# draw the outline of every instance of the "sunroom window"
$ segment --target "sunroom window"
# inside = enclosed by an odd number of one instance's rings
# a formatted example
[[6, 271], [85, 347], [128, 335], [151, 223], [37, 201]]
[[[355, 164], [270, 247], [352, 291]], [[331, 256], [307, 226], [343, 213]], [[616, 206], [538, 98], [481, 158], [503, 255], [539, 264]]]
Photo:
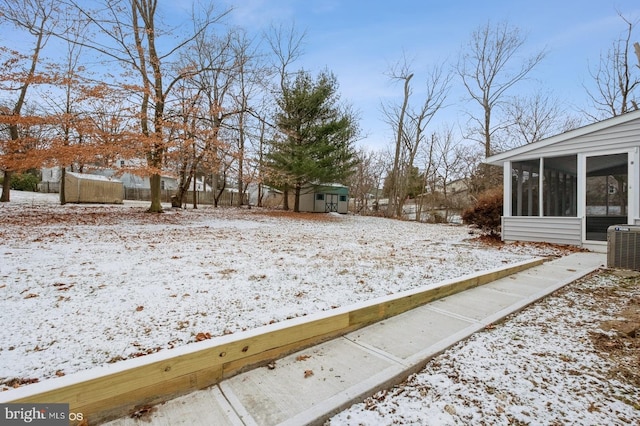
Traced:
[[540, 161], [537, 159], [527, 161], [513, 162], [511, 171], [512, 185], [512, 216], [539, 216], [539, 175]]
[[[552, 157], [525, 161], [513, 162], [511, 170], [512, 186], [512, 216], [542, 216], [577, 217], [577, 155], [570, 156]], [[542, 191], [540, 191], [540, 178], [542, 166]]]
[[577, 217], [577, 155], [571, 156], [555, 157], [543, 159], [544, 178], [543, 191], [544, 216]]

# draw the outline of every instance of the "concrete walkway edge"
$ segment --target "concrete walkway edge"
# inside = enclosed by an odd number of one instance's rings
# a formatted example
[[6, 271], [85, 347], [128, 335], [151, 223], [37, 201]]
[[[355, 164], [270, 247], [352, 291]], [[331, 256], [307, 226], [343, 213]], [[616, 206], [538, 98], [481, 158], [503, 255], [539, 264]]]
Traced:
[[[466, 338], [492, 324], [501, 321], [506, 317], [519, 311], [567, 285], [603, 267], [605, 259], [603, 256], [599, 256], [602, 260], [578, 270], [574, 273], [537, 292], [514, 303], [507, 307], [472, 324], [467, 327], [427, 348], [408, 359], [406, 365], [398, 365], [383, 371], [355, 385], [280, 423], [279, 426], [321, 425], [329, 418], [352, 405], [381, 390], [389, 388], [403, 381], [409, 376], [422, 370], [430, 360]], [[544, 269], [544, 265], [533, 268]], [[346, 335], [343, 339], [350, 339]]]
[[606, 256], [600, 253], [579, 252], [554, 260], [436, 300], [402, 313], [278, 359], [275, 368], [259, 367], [229, 378], [210, 388], [192, 393], [158, 406], [157, 411], [145, 420], [119, 419], [108, 424], [114, 426], [191, 424], [196, 425], [241, 425], [280, 426], [321, 425], [330, 417], [380, 390], [392, 387], [423, 368], [432, 358], [491, 324], [496, 323], [572, 282], [605, 266]]

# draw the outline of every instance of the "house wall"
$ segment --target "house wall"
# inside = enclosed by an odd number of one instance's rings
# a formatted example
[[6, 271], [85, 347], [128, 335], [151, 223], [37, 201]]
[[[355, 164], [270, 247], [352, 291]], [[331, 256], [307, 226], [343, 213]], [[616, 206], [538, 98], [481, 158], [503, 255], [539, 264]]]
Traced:
[[632, 147], [640, 145], [640, 118], [628, 122], [601, 129], [569, 139], [561, 141], [561, 143], [552, 143], [538, 148], [532, 151], [510, 158], [511, 161], [518, 161], [526, 159], [533, 159], [541, 157], [552, 157], [568, 155], [574, 155], [577, 153], [585, 153], [605, 151], [627, 150]]
[[582, 219], [570, 217], [552, 217], [524, 216], [506, 217], [502, 216], [502, 239], [505, 241], [515, 241], [546, 242], [558, 244], [576, 245], [580, 246], [582, 243]]
[[[545, 241], [582, 246], [587, 242], [586, 225], [582, 218], [586, 217], [585, 204], [586, 178], [586, 158], [593, 155], [605, 155], [628, 152], [629, 169], [628, 174], [628, 205], [629, 223], [640, 223], [640, 117], [606, 127], [600, 127], [607, 122], [595, 123], [596, 130], [582, 133], [570, 138], [564, 135], [551, 138], [548, 143], [530, 150], [523, 147], [520, 153], [517, 148], [513, 154], [504, 160], [504, 214], [502, 231], [504, 240]], [[556, 217], [512, 217], [511, 204], [511, 163], [517, 161], [577, 155], [577, 217], [562, 218]], [[569, 227], [558, 228], [558, 224]], [[577, 231], [574, 226], [580, 226]], [[542, 188], [542, 175], [540, 184]]]

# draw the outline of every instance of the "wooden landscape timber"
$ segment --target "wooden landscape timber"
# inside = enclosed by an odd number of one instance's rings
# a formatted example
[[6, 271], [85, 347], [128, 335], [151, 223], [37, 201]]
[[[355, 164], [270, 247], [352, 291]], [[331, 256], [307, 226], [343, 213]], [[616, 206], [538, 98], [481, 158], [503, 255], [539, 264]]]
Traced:
[[141, 409], [196, 390], [206, 388], [243, 371], [268, 363], [289, 354], [328, 340], [452, 294], [485, 284], [543, 263], [546, 259], [538, 258], [474, 274], [332, 310], [286, 321], [231, 335], [222, 336], [145, 356], [126, 360], [0, 393], [0, 403], [68, 403], [72, 413], [82, 413], [85, 420], [90, 424], [122, 417]]

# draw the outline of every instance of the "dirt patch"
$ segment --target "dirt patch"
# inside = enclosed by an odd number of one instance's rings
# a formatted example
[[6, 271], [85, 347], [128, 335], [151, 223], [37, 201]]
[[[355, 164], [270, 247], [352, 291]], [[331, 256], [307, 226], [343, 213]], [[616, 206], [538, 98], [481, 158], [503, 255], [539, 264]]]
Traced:
[[[640, 285], [640, 273], [625, 271], [612, 271], [618, 278], [619, 285], [615, 288], [603, 289], [597, 292], [598, 302], [602, 306], [616, 304], [624, 307], [618, 312], [618, 319], [605, 321], [600, 324], [601, 331], [589, 333], [592, 341], [600, 356], [610, 361], [614, 366], [610, 372], [610, 377], [640, 387], [640, 296], [638, 292]], [[640, 401], [634, 404], [640, 409]]]
[[493, 248], [501, 249], [506, 247], [513, 248], [522, 248], [530, 251], [537, 250], [541, 251], [552, 252], [559, 256], [563, 256], [578, 252], [588, 252], [589, 250], [576, 246], [557, 244], [542, 242], [504, 242], [499, 235], [494, 235], [485, 234], [471, 238], [470, 241], [474, 241]]
[[67, 225], [71, 226], [82, 225], [94, 226], [115, 225], [125, 222], [137, 224], [176, 224], [181, 222], [181, 211], [171, 211], [171, 214], [157, 214], [147, 213], [144, 208], [116, 206], [56, 206], [47, 210], [44, 215], [41, 208], [26, 207], [22, 209], [7, 209], [2, 211], [2, 220], [5, 225], [13, 225], [25, 227], [35, 227], [57, 225]]

